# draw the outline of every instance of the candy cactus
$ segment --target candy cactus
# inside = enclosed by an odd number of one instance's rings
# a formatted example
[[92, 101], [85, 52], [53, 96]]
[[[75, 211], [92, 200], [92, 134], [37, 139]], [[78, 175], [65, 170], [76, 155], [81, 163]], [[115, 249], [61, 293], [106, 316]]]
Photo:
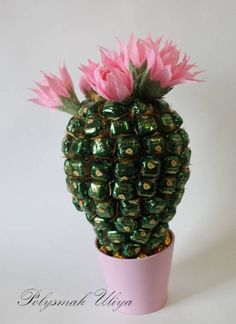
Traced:
[[87, 66], [81, 65], [82, 75], [79, 82], [80, 88], [86, 99], [79, 103], [73, 84], [65, 65], [60, 68], [60, 78], [53, 75], [44, 74], [44, 79], [34, 90], [38, 97], [30, 100], [53, 110], [62, 110], [73, 115], [66, 128], [66, 135], [63, 141], [62, 149], [66, 159], [64, 165], [68, 190], [72, 193], [74, 206], [80, 211], [84, 211], [87, 219], [92, 225], [97, 235], [98, 246], [102, 252], [117, 258], [142, 258], [159, 252], [166, 248], [171, 242], [169, 223], [176, 213], [176, 209], [184, 193], [186, 183], [190, 175], [190, 160], [189, 135], [182, 126], [183, 121], [180, 115], [164, 100], [164, 96], [175, 86], [182, 83], [191, 83], [199, 81], [196, 77], [200, 72], [193, 72], [194, 64], [189, 64], [189, 57], [185, 56], [180, 60], [180, 52], [172, 42], [167, 41], [162, 45], [162, 37], [154, 41], [150, 36], [136, 40], [132, 34], [127, 45], [118, 40], [118, 51], [101, 48], [101, 60], [100, 64], [89, 61]]

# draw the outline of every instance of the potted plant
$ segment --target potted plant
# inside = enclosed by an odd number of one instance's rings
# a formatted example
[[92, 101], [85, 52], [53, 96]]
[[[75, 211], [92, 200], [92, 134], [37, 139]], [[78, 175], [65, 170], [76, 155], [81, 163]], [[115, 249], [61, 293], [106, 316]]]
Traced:
[[167, 300], [168, 281], [174, 244], [174, 234], [169, 228], [169, 223], [176, 213], [176, 208], [182, 198], [190, 173], [189, 165], [191, 153], [188, 134], [182, 126], [183, 121], [180, 115], [164, 100], [164, 96], [175, 86], [181, 83], [201, 81], [196, 79], [198, 72], [193, 72], [194, 64], [189, 64], [189, 57], [185, 56], [180, 60], [180, 52], [171, 41], [166, 41], [162, 46], [162, 38], [153, 39], [149, 36], [144, 39], [136, 40], [132, 34], [127, 45], [118, 40], [118, 52], [100, 47], [101, 63], [94, 63], [90, 59], [87, 66], [81, 65], [82, 74], [79, 85], [86, 98], [80, 102], [75, 93], [73, 83], [64, 64], [60, 69], [60, 77], [44, 73], [44, 80], [33, 90], [38, 96], [30, 101], [52, 109], [68, 112], [72, 115], [66, 129], [66, 135], [63, 141], [62, 150], [66, 158], [64, 165], [67, 186], [73, 197], [73, 203], [79, 211], [84, 211], [87, 219], [96, 232], [96, 247], [107, 282], [109, 290], [121, 291], [123, 297], [133, 300], [129, 307], [120, 307], [121, 311], [133, 314], [142, 314], [154, 311], [163, 306]]

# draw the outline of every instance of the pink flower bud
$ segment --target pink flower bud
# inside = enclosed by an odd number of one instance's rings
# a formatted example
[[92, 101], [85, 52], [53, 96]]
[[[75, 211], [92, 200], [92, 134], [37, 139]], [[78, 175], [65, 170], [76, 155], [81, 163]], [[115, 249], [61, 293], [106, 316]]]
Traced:
[[119, 102], [121, 102], [128, 98], [132, 94], [133, 88], [133, 79], [132, 74], [124, 65], [121, 59], [113, 52], [109, 52], [109, 56], [105, 49], [101, 50], [102, 58], [102, 66], [90, 61], [88, 66], [84, 66], [82, 65], [81, 69], [84, 74], [83, 78], [87, 81], [91, 88], [102, 97], [108, 100]]
[[44, 73], [44, 79], [40, 83], [36, 82], [37, 88], [32, 90], [36, 93], [38, 97], [29, 100], [35, 103], [49, 108], [57, 108], [63, 106], [62, 97], [66, 98], [70, 98], [73, 91], [74, 91], [74, 87], [70, 76], [65, 65], [59, 68], [60, 74], [60, 78], [54, 75], [51, 75]]

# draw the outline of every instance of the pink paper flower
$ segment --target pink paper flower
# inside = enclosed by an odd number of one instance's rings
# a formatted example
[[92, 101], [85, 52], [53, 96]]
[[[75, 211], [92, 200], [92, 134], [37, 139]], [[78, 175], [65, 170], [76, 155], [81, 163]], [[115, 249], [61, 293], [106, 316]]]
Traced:
[[79, 86], [81, 90], [84, 95], [87, 95], [92, 89], [89, 83], [84, 75], [80, 78], [79, 82]]
[[38, 97], [29, 100], [35, 103], [48, 108], [58, 108], [63, 106], [62, 98], [66, 98], [69, 99], [74, 93], [74, 88], [73, 83], [65, 65], [59, 68], [60, 74], [60, 78], [54, 75], [50, 74], [43, 73], [44, 79], [40, 83], [36, 82], [37, 88], [32, 90], [36, 93]]
[[183, 83], [198, 82], [203, 80], [197, 80], [196, 76], [203, 71], [194, 72], [193, 69], [197, 65], [193, 64], [189, 64], [189, 58], [185, 55], [181, 60], [180, 55], [180, 51], [170, 40], [162, 44], [163, 37], [158, 37], [155, 41], [149, 36], [143, 39], [140, 38], [136, 40], [132, 33], [127, 44], [118, 39], [118, 52], [100, 47], [101, 57], [101, 65], [90, 61], [87, 67], [82, 65], [81, 70], [84, 73], [80, 81], [80, 87], [85, 95], [90, 87], [102, 97], [108, 100], [121, 102], [127, 99], [131, 96], [134, 89], [137, 93], [143, 97], [155, 98], [162, 97], [176, 85]]
[[147, 51], [149, 47], [155, 47], [157, 43], [153, 43], [149, 42], [152, 41], [149, 36], [148, 38], [147, 36], [146, 40], [142, 39], [138, 39], [135, 42], [135, 38], [132, 32], [131, 34], [127, 45], [120, 40], [118, 38], [117, 43], [119, 51], [119, 55], [122, 59], [125, 65], [125, 66], [129, 67], [129, 63], [131, 62], [134, 66], [134, 67], [139, 68], [147, 59]]
[[[88, 66], [81, 65], [81, 69], [84, 74], [82, 77], [82, 82], [80, 79], [80, 84], [86, 81], [91, 88], [102, 97], [108, 100], [119, 102], [126, 100], [132, 94], [133, 90], [133, 80], [132, 73], [126, 68], [121, 59], [115, 52], [104, 49], [101, 49], [101, 65], [90, 61]], [[81, 86], [81, 90], [85, 93], [85, 89]]]
[[136, 42], [134, 36], [132, 33], [127, 45], [119, 40], [118, 41], [119, 54], [126, 66], [131, 62], [135, 68], [140, 68], [145, 62], [147, 65], [147, 71], [149, 71], [150, 76], [150, 80], [161, 82], [160, 83], [161, 88], [172, 87], [181, 83], [195, 82], [202, 81], [194, 77], [203, 71], [193, 72], [192, 68], [197, 66], [194, 64], [188, 64], [190, 58], [185, 55], [180, 61], [180, 52], [171, 41], [166, 41], [163, 47], [161, 45], [162, 37], [157, 38], [155, 41], [149, 36], [144, 39], [137, 39]]
[[200, 71], [194, 73], [191, 69], [197, 66], [194, 64], [188, 64], [190, 58], [185, 55], [180, 61], [180, 52], [172, 42], [166, 42], [163, 48], [158, 51], [152, 48], [147, 51], [147, 68], [150, 72], [150, 79], [155, 81], [159, 81], [162, 88], [171, 87], [183, 83], [196, 82], [201, 81], [194, 77], [200, 73]]

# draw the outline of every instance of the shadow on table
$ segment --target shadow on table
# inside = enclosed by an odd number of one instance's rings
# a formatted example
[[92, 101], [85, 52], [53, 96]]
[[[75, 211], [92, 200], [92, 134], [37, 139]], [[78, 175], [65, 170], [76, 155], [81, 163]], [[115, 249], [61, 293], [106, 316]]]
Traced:
[[235, 257], [236, 253], [235, 240], [235, 233], [233, 230], [227, 233], [226, 237], [221, 237], [218, 241], [214, 242], [204, 250], [194, 255], [180, 263], [173, 266], [171, 273], [171, 284], [169, 288], [169, 299], [168, 304], [170, 305], [189, 298], [200, 293], [223, 284], [236, 276], [236, 264]]

